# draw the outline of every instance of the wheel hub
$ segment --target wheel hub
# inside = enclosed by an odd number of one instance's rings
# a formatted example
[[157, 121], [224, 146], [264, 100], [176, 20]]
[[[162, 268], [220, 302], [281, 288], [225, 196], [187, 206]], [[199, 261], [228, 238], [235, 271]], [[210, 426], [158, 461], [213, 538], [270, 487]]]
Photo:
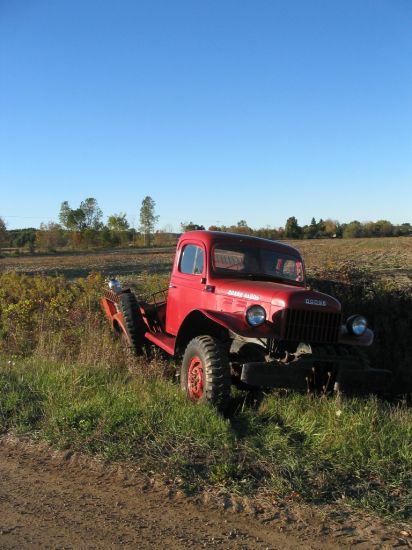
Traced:
[[199, 400], [203, 395], [204, 381], [204, 377], [203, 364], [201, 360], [198, 356], [194, 356], [191, 360], [188, 370], [188, 393], [190, 397], [193, 401]]

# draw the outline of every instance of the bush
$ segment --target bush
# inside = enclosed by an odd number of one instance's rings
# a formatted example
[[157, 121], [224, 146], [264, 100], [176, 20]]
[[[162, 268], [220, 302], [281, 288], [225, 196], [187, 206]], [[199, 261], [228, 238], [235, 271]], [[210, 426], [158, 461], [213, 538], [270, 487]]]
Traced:
[[25, 355], [42, 350], [68, 357], [76, 356], [87, 341], [87, 335], [95, 331], [101, 334], [105, 323], [99, 304], [102, 282], [102, 277], [96, 274], [70, 283], [60, 276], [55, 277], [38, 275], [30, 276], [13, 273], [0, 274], [0, 350], [20, 355]]

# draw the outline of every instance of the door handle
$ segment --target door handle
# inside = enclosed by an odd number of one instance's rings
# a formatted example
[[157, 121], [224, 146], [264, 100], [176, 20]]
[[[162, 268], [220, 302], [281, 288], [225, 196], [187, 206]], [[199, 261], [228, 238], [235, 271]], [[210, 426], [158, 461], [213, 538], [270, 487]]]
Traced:
[[176, 285], [172, 284], [171, 282], [169, 285], [169, 289], [176, 288]]

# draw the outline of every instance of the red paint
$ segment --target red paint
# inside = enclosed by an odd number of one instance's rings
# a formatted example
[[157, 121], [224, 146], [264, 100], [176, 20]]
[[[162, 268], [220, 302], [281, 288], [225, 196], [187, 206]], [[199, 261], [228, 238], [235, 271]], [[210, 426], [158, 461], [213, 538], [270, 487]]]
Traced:
[[174, 354], [175, 344], [176, 339], [175, 338], [163, 333], [158, 333], [146, 332], [145, 337], [151, 342], [165, 351], [172, 356]]

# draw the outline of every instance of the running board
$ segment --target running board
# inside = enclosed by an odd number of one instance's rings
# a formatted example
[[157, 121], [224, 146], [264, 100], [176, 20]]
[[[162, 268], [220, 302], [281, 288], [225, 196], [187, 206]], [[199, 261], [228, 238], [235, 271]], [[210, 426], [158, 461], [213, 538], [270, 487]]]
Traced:
[[174, 355], [175, 349], [176, 338], [172, 336], [162, 333], [158, 333], [146, 332], [144, 337], [171, 355]]

